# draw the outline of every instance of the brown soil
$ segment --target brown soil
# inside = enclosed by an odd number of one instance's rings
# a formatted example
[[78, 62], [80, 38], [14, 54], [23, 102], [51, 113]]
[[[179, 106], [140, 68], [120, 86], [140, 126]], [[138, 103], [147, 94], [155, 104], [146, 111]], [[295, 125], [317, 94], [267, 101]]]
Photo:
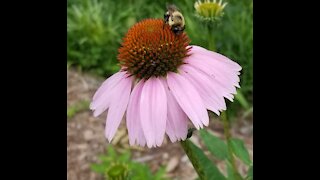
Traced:
[[[90, 170], [90, 164], [98, 162], [97, 156], [105, 152], [106, 148], [109, 144], [104, 136], [104, 126], [106, 114], [97, 118], [93, 118], [91, 110], [85, 110], [75, 114], [73, 117], [67, 120], [67, 139], [68, 143], [67, 148], [67, 180], [103, 180], [102, 176]], [[145, 148], [129, 147], [126, 128], [122, 122], [112, 143], [118, 151], [128, 148], [132, 150], [134, 160], [148, 164], [153, 171], [157, 170], [161, 166], [170, 166], [166, 175], [172, 179], [183, 179], [190, 180], [195, 179], [197, 175], [187, 157], [178, 143], [171, 143], [167, 140], [160, 148], [152, 149]], [[84, 100], [89, 101], [95, 91], [103, 81], [103, 79], [81, 73], [69, 68], [68, 75], [67, 103], [69, 107]], [[233, 136], [244, 140], [249, 150], [251, 158], [253, 154], [252, 147], [252, 116], [244, 118], [240, 115], [236, 122], [232, 126], [232, 132]], [[223, 137], [223, 129], [221, 123], [216, 119], [212, 119], [209, 128], [211, 132], [220, 137]], [[245, 174], [248, 168], [238, 161], [238, 168], [241, 174]], [[198, 135], [196, 132], [191, 139], [194, 143], [202, 146]], [[215, 161], [220, 169], [225, 172], [224, 162]]]

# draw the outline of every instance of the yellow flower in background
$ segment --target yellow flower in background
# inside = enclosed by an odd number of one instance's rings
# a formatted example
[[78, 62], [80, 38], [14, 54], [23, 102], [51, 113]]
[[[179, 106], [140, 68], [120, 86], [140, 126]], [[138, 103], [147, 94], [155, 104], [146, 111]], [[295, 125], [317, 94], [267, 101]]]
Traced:
[[199, 1], [195, 2], [194, 6], [196, 10], [196, 15], [202, 20], [211, 21], [215, 21], [220, 19], [223, 15], [224, 14], [223, 11], [227, 3], [222, 3], [222, 0], [221, 0], [218, 2], [215, 0], [212, 1], [212, 2], [209, 0], [205, 0], [203, 3], [201, 0], [197, 0]]

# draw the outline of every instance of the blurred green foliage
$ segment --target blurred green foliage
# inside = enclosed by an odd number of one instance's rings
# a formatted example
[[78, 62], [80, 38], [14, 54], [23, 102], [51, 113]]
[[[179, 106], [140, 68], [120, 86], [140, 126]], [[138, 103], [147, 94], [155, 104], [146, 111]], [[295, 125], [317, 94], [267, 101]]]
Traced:
[[79, 112], [86, 110], [89, 108], [89, 103], [90, 105], [89, 101], [85, 100], [84, 100], [82, 101], [81, 101], [73, 105], [68, 107], [67, 110], [67, 118], [71, 118], [76, 114]]
[[[227, 140], [223, 140], [217, 137], [213, 134], [203, 129], [201, 130], [200, 131], [200, 136], [207, 149], [208, 149], [211, 154], [209, 155], [214, 157], [225, 161], [227, 169], [227, 173], [228, 175], [226, 179], [229, 180], [236, 180], [240, 179], [240, 180], [244, 179], [238, 172], [238, 171], [235, 166], [235, 165], [236, 164], [232, 165], [232, 158], [235, 157], [239, 158], [244, 165], [248, 166], [248, 171], [246, 177], [246, 179], [252, 179], [253, 174], [252, 171], [253, 167], [253, 163], [251, 159], [250, 158], [249, 152], [245, 145], [243, 141], [239, 139], [231, 138]], [[203, 168], [203, 169], [208, 166], [202, 163], [199, 163], [198, 168]], [[198, 155], [195, 156], [198, 157], [203, 156], [201, 151], [197, 152], [195, 151]], [[215, 165], [216, 164], [212, 161], [208, 163]], [[219, 171], [216, 174], [220, 175]], [[225, 178], [221, 178], [219, 179], [223, 179]]]
[[[166, 3], [173, 3], [177, 5], [185, 16], [186, 22], [186, 31], [191, 40], [191, 44], [202, 46], [206, 48], [211, 47], [213, 42], [217, 52], [225, 55], [240, 64], [243, 68], [241, 78], [241, 91], [251, 105], [252, 99], [253, 59], [253, 25], [252, 21], [253, 15], [253, 9], [252, 0], [244, 0], [240, 1], [234, 0], [224, 1], [229, 4], [226, 6], [224, 16], [218, 24], [213, 27], [214, 31], [210, 31], [195, 15], [194, 4], [195, 0], [183, 0], [169, 1], [161, 0], [157, 1], [149, 0], [124, 0], [120, 1], [102, 0], [68, 0], [67, 5], [67, 12], [68, 16], [67, 23], [67, 42], [68, 54], [67, 52], [68, 63], [81, 68], [82, 69], [105, 77], [119, 70], [117, 63], [117, 56], [122, 38], [130, 27], [135, 23], [146, 18], [162, 18], [165, 11]], [[236, 104], [237, 107], [242, 104]]]
[[94, 171], [104, 175], [105, 179], [119, 179], [142, 180], [165, 180], [165, 170], [162, 166], [157, 172], [153, 173], [151, 171], [149, 167], [145, 164], [140, 163], [132, 161], [130, 151], [128, 150], [121, 154], [117, 153], [113, 147], [109, 145], [106, 154], [101, 155], [99, 158], [101, 162], [101, 163], [91, 165], [91, 169]]

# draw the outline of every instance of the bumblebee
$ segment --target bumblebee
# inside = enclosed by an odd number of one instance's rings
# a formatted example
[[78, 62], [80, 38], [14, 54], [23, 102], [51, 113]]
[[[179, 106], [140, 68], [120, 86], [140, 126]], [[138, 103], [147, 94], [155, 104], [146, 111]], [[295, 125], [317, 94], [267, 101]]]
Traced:
[[181, 34], [184, 31], [185, 27], [185, 20], [182, 14], [179, 10], [175, 5], [171, 4], [172, 5], [167, 5], [167, 11], [164, 15], [164, 23], [169, 25], [170, 26], [172, 31], [177, 35]]

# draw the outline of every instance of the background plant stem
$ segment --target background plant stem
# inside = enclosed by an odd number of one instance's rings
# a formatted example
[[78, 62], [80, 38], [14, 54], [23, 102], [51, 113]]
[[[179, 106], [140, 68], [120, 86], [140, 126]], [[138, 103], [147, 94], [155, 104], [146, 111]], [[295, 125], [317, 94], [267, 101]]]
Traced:
[[209, 38], [208, 39], [208, 49], [214, 51], [216, 50], [215, 39], [213, 31], [214, 33], [214, 26], [209, 24], [206, 24], [207, 30], [207, 34]]
[[224, 130], [224, 134], [227, 142], [228, 152], [229, 158], [228, 159], [231, 164], [233, 170], [234, 176], [236, 180], [240, 180], [242, 179], [240, 175], [237, 170], [237, 165], [236, 167], [235, 159], [233, 155], [233, 151], [231, 146], [230, 141], [232, 137], [230, 131], [230, 124], [228, 120], [226, 111], [224, 111], [221, 113], [221, 117], [223, 124]]

